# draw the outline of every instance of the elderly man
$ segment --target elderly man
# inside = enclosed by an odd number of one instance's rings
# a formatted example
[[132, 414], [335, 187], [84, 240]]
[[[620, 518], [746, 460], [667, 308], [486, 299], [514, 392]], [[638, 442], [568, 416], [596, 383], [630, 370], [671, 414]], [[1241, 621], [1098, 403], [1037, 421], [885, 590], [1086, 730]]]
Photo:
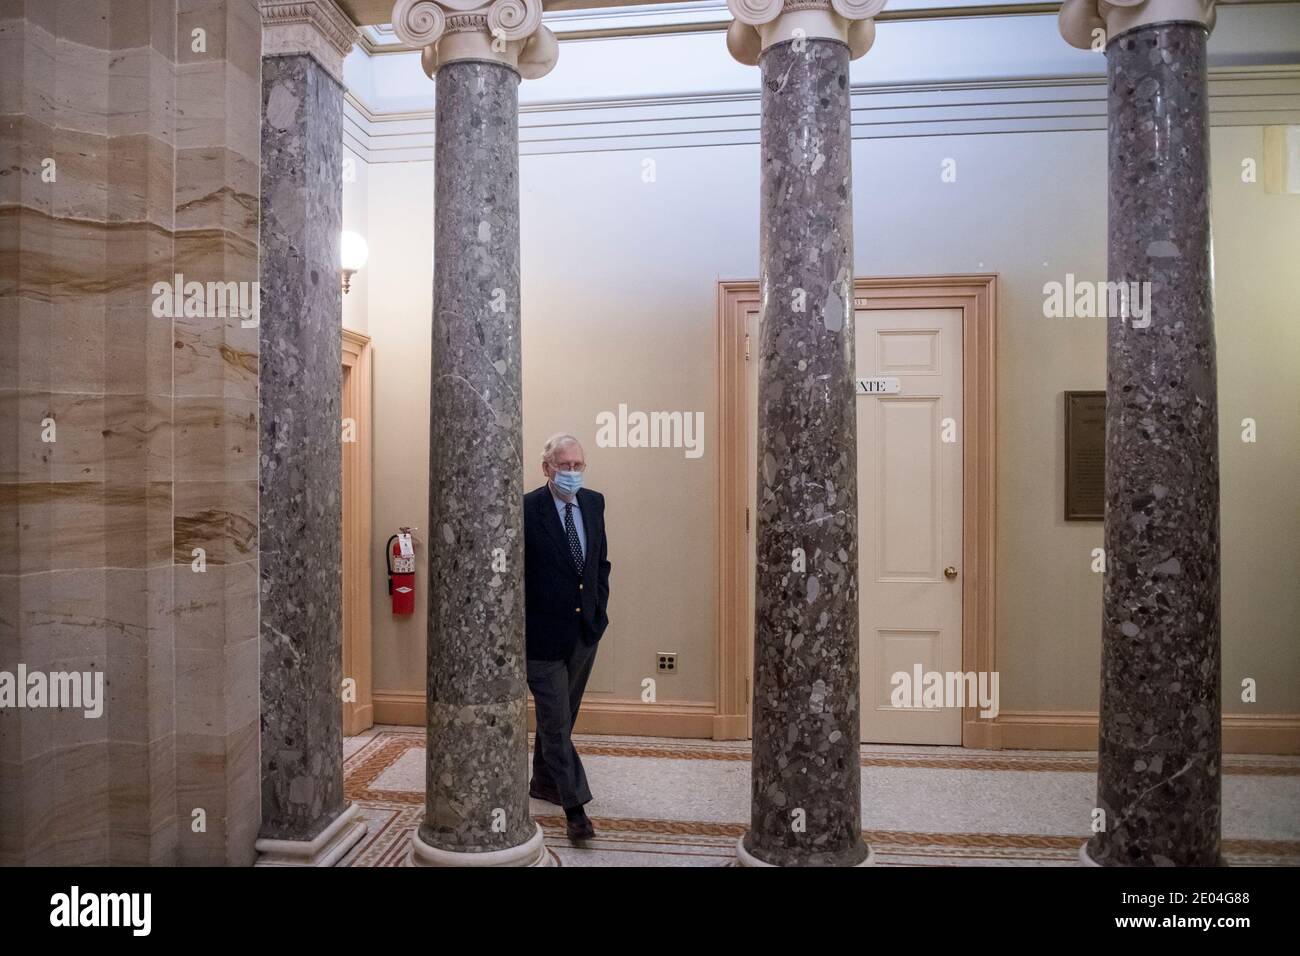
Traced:
[[595, 832], [583, 806], [592, 799], [580, 758], [570, 738], [595, 657], [597, 643], [608, 625], [607, 608], [610, 566], [605, 532], [603, 495], [582, 487], [587, 464], [581, 444], [570, 434], [556, 434], [545, 443], [542, 452], [542, 470], [547, 483], [524, 496], [527, 683], [535, 702], [537, 725], [530, 796], [563, 806], [570, 840], [590, 839]]

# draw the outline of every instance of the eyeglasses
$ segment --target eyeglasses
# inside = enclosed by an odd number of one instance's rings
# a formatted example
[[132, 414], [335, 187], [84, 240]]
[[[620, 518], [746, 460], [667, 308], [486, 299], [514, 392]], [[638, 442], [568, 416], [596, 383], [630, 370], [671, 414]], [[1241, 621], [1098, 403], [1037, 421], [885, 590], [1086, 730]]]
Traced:
[[587, 466], [585, 462], [580, 461], [574, 462], [556, 461], [551, 463], [553, 468], [558, 471], [565, 471], [584, 472]]

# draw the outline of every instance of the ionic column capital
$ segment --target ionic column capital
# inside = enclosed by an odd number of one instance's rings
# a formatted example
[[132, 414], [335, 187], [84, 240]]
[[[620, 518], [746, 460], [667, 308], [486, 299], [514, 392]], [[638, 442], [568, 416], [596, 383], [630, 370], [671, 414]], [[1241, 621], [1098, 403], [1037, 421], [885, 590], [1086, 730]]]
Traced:
[[1102, 50], [1113, 38], [1142, 26], [1165, 22], [1200, 22], [1211, 32], [1216, 21], [1216, 6], [1220, 3], [1240, 2], [1240, 0], [1064, 0], [1059, 13], [1059, 29], [1064, 39], [1076, 48]]
[[404, 42], [422, 48], [422, 66], [428, 76], [433, 77], [440, 66], [457, 60], [482, 60], [502, 63], [516, 70], [526, 79], [540, 78], [550, 72], [558, 59], [558, 45], [554, 34], [542, 24], [542, 0], [397, 0], [392, 13], [393, 32]]
[[849, 45], [851, 60], [864, 55], [875, 41], [875, 16], [883, 10], [887, 0], [728, 0], [728, 6], [735, 18], [727, 31], [727, 46], [734, 58], [747, 65], [757, 65], [760, 54], [775, 43], [813, 39], [834, 39]]

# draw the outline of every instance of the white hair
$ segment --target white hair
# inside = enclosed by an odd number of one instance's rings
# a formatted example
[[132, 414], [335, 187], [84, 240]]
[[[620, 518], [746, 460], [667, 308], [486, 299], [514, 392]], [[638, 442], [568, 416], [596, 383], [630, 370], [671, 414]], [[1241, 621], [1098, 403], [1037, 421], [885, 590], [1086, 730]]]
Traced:
[[544, 444], [542, 451], [542, 461], [550, 464], [556, 451], [561, 447], [569, 443], [573, 443], [578, 444], [581, 448], [581, 443], [576, 437], [571, 434], [565, 433], [557, 433], [548, 438]]

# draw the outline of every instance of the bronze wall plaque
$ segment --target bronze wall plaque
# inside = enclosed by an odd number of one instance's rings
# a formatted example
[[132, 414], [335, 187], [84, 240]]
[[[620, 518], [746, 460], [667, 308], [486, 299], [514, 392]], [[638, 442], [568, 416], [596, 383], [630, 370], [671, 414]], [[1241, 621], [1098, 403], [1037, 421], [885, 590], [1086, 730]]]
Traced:
[[1100, 520], [1104, 517], [1105, 488], [1105, 420], [1106, 393], [1102, 391], [1065, 391], [1065, 521]]

